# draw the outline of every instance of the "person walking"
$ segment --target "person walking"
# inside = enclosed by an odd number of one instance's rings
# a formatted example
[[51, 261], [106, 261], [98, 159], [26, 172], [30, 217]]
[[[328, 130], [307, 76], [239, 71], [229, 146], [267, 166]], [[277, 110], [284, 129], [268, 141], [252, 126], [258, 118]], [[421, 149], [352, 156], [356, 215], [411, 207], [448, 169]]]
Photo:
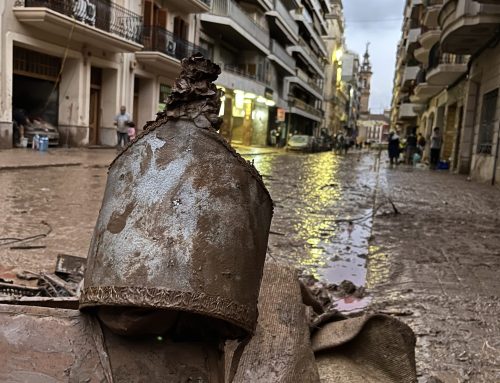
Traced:
[[435, 127], [433, 131], [433, 133], [431, 137], [430, 150], [430, 167], [431, 169], [435, 169], [437, 168], [439, 163], [440, 155], [442, 144], [442, 136], [439, 127]]
[[391, 132], [389, 136], [388, 151], [390, 162], [391, 167], [394, 165], [398, 165], [398, 161], [400, 153], [400, 141], [399, 137], [396, 132]]
[[412, 131], [407, 137], [406, 144], [406, 156], [405, 161], [406, 159], [406, 164], [411, 165], [412, 165], [413, 161], [413, 157], [414, 155], [417, 151], [417, 138]]
[[117, 148], [122, 148], [122, 143], [124, 148], [129, 142], [128, 129], [128, 125], [131, 120], [130, 115], [126, 111], [126, 106], [121, 106], [119, 114], [114, 118], [114, 123], [117, 127]]

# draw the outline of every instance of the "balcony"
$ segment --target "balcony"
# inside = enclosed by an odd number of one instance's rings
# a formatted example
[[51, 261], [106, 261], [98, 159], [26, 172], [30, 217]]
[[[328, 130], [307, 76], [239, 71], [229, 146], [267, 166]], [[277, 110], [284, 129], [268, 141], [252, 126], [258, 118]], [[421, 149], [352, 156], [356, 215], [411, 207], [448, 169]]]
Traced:
[[407, 57], [411, 57], [414, 51], [418, 46], [418, 41], [419, 37], [421, 34], [421, 28], [411, 28], [409, 32], [407, 38], [406, 47], [406, 51]]
[[425, 4], [426, 5], [422, 21], [423, 26], [430, 29], [434, 29], [438, 27], [438, 17], [444, 0], [427, 0]]
[[413, 103], [402, 103], [399, 108], [399, 120], [405, 121], [413, 119], [417, 117], [418, 115], [416, 111], [415, 112], [415, 108], [417, 108], [419, 104]]
[[422, 69], [417, 76], [416, 82], [416, 86], [414, 89], [414, 94], [410, 98], [411, 102], [418, 103], [425, 103], [431, 98], [438, 94], [438, 93], [445, 88], [442, 86], [432, 85], [427, 82], [426, 70]]
[[210, 13], [201, 14], [200, 18], [204, 25], [207, 33], [218, 38], [222, 37], [226, 41], [240, 49], [247, 49], [248, 50], [256, 48], [268, 56], [270, 43], [269, 31], [255, 21], [241, 8], [236, 3], [231, 0], [212, 0], [212, 8]]
[[271, 40], [270, 48], [270, 52], [269, 59], [274, 61], [284, 69], [291, 75], [295, 74], [295, 58], [291, 57], [287, 50], [280, 45], [275, 40]]
[[280, 0], [274, 0], [274, 8], [270, 11], [266, 12], [267, 17], [269, 15], [271, 27], [273, 27], [280, 31], [287, 38], [290, 43], [296, 43], [299, 37], [299, 27], [290, 13]]
[[435, 30], [428, 30], [423, 33], [422, 34], [419, 39], [420, 45], [429, 52], [432, 47], [437, 43], [438, 43], [441, 35], [441, 31], [439, 29]]
[[24, 0], [24, 6], [14, 6], [13, 11], [19, 22], [67, 39], [71, 33], [71, 40], [80, 43], [91, 44], [115, 52], [133, 52], [141, 49], [142, 17], [114, 3], [104, 0], [93, 0], [91, 4], [84, 1], [54, 0]]
[[429, 61], [429, 68], [427, 74], [427, 82], [431, 85], [436, 85], [447, 86], [452, 84], [467, 71], [468, 56], [458, 55], [443, 53], [436, 59], [431, 57]]
[[240, 65], [225, 63], [218, 63], [223, 68], [221, 73], [216, 81], [216, 84], [223, 86], [229, 89], [236, 89], [251, 93], [258, 95], [264, 95], [267, 86], [269, 85], [266, 80], [267, 73], [261, 73], [257, 74], [244, 70], [245, 64]]
[[291, 46], [287, 48], [288, 53], [291, 55], [296, 52], [301, 56], [303, 61], [313, 69], [320, 77], [324, 78], [325, 74], [324, 65], [320, 61], [315, 53], [311, 49], [301, 36], [298, 45]]
[[309, 13], [306, 8], [300, 6], [300, 8], [293, 10], [292, 13], [295, 20], [302, 23], [308, 32], [311, 37], [319, 48], [321, 52], [324, 56], [329, 56], [325, 46], [324, 42], [315, 29], [313, 25], [313, 21], [312, 17]]
[[402, 91], [404, 91], [408, 89], [412, 86], [415, 81], [420, 70], [420, 66], [409, 66], [407, 67], [406, 67], [403, 75], [401, 87]]
[[342, 10], [342, 6], [340, 0], [339, 0], [340, 4], [341, 5], [333, 7], [330, 13], [325, 14], [325, 19], [330, 20], [336, 20], [339, 26], [340, 31], [344, 34], [344, 24], [345, 22]]
[[295, 97], [289, 96], [288, 99], [288, 104], [290, 108], [290, 113], [297, 114], [312, 120], [319, 122], [323, 119], [323, 111], [320, 110]]
[[445, 0], [444, 4], [439, 15], [439, 24], [442, 30], [441, 41], [442, 50], [449, 53], [462, 54], [473, 54], [489, 40], [494, 37], [497, 32], [500, 21], [500, 4], [497, 2], [493, 3], [484, 3], [468, 0]]
[[211, 0], [181, 0], [183, 1], [175, 0], [165, 0], [165, 6], [171, 11], [176, 11], [187, 14], [192, 13], [200, 13], [209, 12], [211, 5]]
[[296, 84], [305, 91], [309, 93], [313, 96], [318, 99], [323, 99], [323, 91], [321, 86], [320, 86], [312, 79], [299, 69], [296, 70], [296, 75], [294, 76], [285, 77], [285, 90], [284, 94], [289, 94], [290, 92], [286, 90], [290, 88], [292, 83]]
[[155, 26], [146, 26], [143, 32], [143, 51], [135, 53], [136, 60], [144, 64], [154, 68], [158, 71], [162, 71], [172, 75], [178, 74], [180, 67], [180, 60], [193, 54], [199, 52], [203, 54], [206, 58], [212, 59], [207, 51], [203, 48], [178, 37], [161, 27]]
[[421, 47], [414, 51], [414, 58], [425, 66], [427, 66], [429, 57], [429, 50], [425, 48]]

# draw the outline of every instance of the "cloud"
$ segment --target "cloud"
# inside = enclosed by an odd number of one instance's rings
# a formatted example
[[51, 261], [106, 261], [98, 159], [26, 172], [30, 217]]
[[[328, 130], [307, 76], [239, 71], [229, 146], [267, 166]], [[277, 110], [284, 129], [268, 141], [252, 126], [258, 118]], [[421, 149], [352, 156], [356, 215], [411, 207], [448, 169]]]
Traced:
[[373, 75], [371, 86], [370, 108], [375, 112], [379, 112], [385, 107], [389, 107], [391, 102], [397, 43], [401, 36], [401, 25], [403, 17], [404, 0], [344, 0], [344, 15], [346, 19], [346, 30], [345, 35], [348, 48], [357, 52], [362, 56], [365, 50], [365, 43], [370, 41], [370, 51]]

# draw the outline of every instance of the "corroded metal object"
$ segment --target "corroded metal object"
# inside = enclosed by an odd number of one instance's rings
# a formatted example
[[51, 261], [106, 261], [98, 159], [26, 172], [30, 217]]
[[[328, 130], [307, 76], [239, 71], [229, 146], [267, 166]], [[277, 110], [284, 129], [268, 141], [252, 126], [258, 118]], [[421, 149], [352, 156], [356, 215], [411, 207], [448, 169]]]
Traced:
[[[221, 69], [198, 54], [182, 61], [183, 70], [175, 85], [165, 113], [161, 113], [155, 121], [148, 124], [144, 133], [115, 159], [110, 167], [105, 194], [90, 248], [84, 286], [80, 300], [80, 308], [111, 306], [166, 310], [181, 317], [171, 317], [164, 323], [193, 319], [185, 317], [194, 313], [195, 322], [224, 333], [224, 337], [242, 336], [253, 331], [257, 316], [257, 301], [272, 215], [272, 201], [256, 169], [239, 155], [217, 132], [221, 120], [218, 116], [221, 93], [213, 83]], [[165, 324], [165, 331], [174, 324]], [[216, 325], [210, 327], [210, 318]]]

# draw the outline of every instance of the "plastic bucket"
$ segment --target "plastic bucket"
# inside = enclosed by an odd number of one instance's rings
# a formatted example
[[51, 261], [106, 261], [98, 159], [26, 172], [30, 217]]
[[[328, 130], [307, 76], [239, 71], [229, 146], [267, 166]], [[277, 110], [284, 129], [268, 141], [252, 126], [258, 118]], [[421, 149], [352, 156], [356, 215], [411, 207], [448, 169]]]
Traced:
[[39, 151], [47, 151], [48, 149], [48, 137], [40, 137], [39, 142]]

